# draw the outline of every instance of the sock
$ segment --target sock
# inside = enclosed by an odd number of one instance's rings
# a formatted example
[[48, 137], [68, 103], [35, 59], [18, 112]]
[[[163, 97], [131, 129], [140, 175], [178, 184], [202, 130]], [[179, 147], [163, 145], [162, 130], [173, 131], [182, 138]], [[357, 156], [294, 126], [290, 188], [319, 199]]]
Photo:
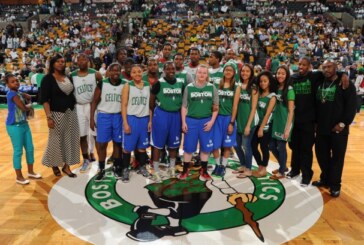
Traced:
[[116, 158], [114, 161], [114, 165], [117, 170], [118, 168], [118, 170], [122, 168], [122, 158]]
[[89, 160], [89, 156], [86, 152], [85, 154], [82, 154], [84, 160]]
[[190, 162], [189, 164], [189, 162], [184, 162], [183, 165], [183, 173], [186, 173], [189, 167]]
[[215, 162], [215, 164], [219, 165], [220, 163], [220, 157], [216, 157], [218, 158], [214, 158]]
[[146, 152], [139, 152], [136, 154], [136, 158], [140, 165], [141, 166], [145, 166], [146, 164], [147, 155]]
[[207, 172], [207, 163], [209, 162], [205, 161], [201, 161], [201, 165], [204, 172]]
[[105, 161], [99, 161], [99, 168], [100, 170], [104, 170], [105, 168]]
[[160, 162], [158, 161], [153, 161], [153, 164], [155, 173], [158, 173], [158, 175], [160, 171], [159, 166]]
[[226, 167], [228, 163], [228, 158], [223, 157], [222, 160], [222, 165]]
[[131, 156], [131, 153], [123, 153], [122, 163], [122, 167], [123, 169], [128, 168], [129, 168]]
[[172, 158], [174, 159], [170, 159], [170, 168], [175, 168], [176, 158]]

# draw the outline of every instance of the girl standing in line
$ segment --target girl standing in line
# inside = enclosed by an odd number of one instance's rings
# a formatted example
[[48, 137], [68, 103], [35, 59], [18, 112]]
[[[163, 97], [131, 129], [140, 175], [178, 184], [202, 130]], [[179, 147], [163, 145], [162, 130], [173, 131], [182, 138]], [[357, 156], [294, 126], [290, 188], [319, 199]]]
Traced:
[[219, 112], [215, 123], [213, 129], [213, 153], [216, 165], [213, 174], [219, 175], [220, 161], [220, 148], [223, 147], [222, 166], [222, 172], [226, 172], [224, 170], [228, 163], [228, 158], [230, 155], [230, 148], [236, 144], [236, 125], [235, 121], [237, 112], [238, 103], [240, 92], [241, 87], [237, 84], [234, 78], [237, 68], [236, 64], [231, 62], [227, 62], [224, 66], [223, 73], [223, 78], [217, 83], [213, 83], [218, 90], [219, 98]]
[[129, 170], [131, 154], [133, 150], [137, 161], [141, 164], [138, 172], [145, 177], [150, 177], [150, 173], [146, 168], [146, 156], [147, 158], [146, 150], [149, 146], [149, 132], [151, 131], [152, 113], [149, 108], [150, 94], [150, 84], [147, 82], [142, 80], [143, 71], [140, 65], [133, 65], [131, 69], [131, 74], [132, 80], [124, 85], [122, 92], [122, 103], [121, 110], [123, 122], [123, 163], [122, 170], [123, 168], [122, 181], [125, 182], [129, 182]]
[[273, 115], [272, 134], [272, 138], [269, 147], [270, 150], [278, 161], [279, 163], [279, 169], [274, 170], [271, 179], [280, 179], [285, 177], [285, 172], [289, 170], [286, 168], [287, 156], [286, 144], [290, 141], [293, 123], [294, 111], [294, 106], [295, 94], [292, 86], [290, 86], [290, 72], [286, 66], [280, 66], [277, 70], [276, 74], [276, 78], [278, 82], [277, 99], [277, 103]]
[[[251, 143], [252, 147], [253, 155], [258, 165], [258, 170], [253, 172], [253, 177], [265, 177], [267, 174], [266, 168], [268, 164], [269, 158], [269, 144], [271, 137], [271, 125], [272, 113], [276, 103], [276, 82], [272, 74], [268, 71], [264, 71], [258, 75], [257, 80], [259, 83], [259, 94], [258, 107], [257, 109], [259, 117], [259, 122]], [[258, 145], [260, 145], [261, 153], [258, 149]]]
[[6, 124], [6, 129], [9, 136], [11, 140], [13, 147], [13, 166], [15, 170], [16, 176], [16, 183], [23, 185], [29, 184], [29, 180], [24, 178], [22, 174], [21, 167], [21, 160], [23, 152], [23, 147], [25, 148], [27, 165], [28, 167], [28, 177], [37, 179], [41, 178], [41, 175], [34, 172], [33, 168], [34, 158], [34, 148], [33, 144], [31, 131], [26, 118], [26, 112], [30, 110], [31, 105], [25, 105], [25, 99], [30, 100], [30, 96], [25, 94], [21, 94], [18, 90], [20, 86], [18, 79], [12, 74], [5, 75], [5, 82], [9, 89], [7, 93], [8, 113]]
[[182, 130], [184, 133], [184, 155], [183, 172], [179, 175], [179, 179], [185, 180], [189, 175], [189, 165], [192, 158], [192, 153], [196, 151], [198, 142], [200, 146], [200, 156], [201, 162], [200, 177], [203, 181], [212, 179], [207, 170], [207, 164], [209, 155], [213, 149], [213, 135], [212, 128], [218, 115], [219, 105], [219, 99], [217, 89], [213, 85], [209, 83], [208, 67], [204, 65], [198, 65], [196, 73], [196, 78], [195, 82], [188, 84], [184, 91], [181, 111], [182, 123]]
[[258, 103], [259, 93], [258, 89], [255, 83], [254, 72], [253, 67], [249, 64], [244, 64], [240, 72], [241, 85], [240, 96], [238, 103], [237, 124], [237, 146], [234, 148], [237, 154], [241, 165], [238, 170], [232, 173], [239, 173], [238, 177], [243, 178], [252, 175], [251, 166], [252, 168], [252, 155], [251, 142], [253, 134], [258, 123], [259, 119], [256, 108]]

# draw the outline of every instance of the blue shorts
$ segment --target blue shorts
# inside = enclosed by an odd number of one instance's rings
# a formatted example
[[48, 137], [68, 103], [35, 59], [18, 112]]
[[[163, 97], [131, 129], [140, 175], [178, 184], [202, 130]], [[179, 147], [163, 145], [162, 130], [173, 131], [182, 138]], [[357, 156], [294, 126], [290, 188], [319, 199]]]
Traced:
[[231, 115], [223, 116], [225, 115], [218, 115], [214, 124], [213, 129], [213, 147], [215, 151], [215, 149], [219, 149], [222, 147], [231, 147], [236, 145], [236, 123], [234, 124], [233, 131], [231, 135], [228, 134], [228, 127], [231, 120]]
[[97, 115], [97, 120], [96, 124], [97, 130], [96, 142], [101, 143], [107, 143], [111, 141], [112, 139], [114, 142], [121, 143], [122, 141], [122, 118], [121, 113], [107, 113], [101, 112], [99, 111]]
[[141, 117], [139, 117], [128, 115], [127, 118], [131, 131], [131, 134], [125, 134], [124, 129], [123, 132], [123, 147], [126, 151], [131, 152], [135, 150], [136, 149], [145, 149], [149, 147], [149, 137], [148, 128], [149, 116]]
[[181, 137], [181, 116], [180, 111], [174, 112], [169, 112], [165, 111], [159, 107], [156, 107], [153, 114], [152, 125], [151, 141], [151, 145], [159, 149], [164, 148], [166, 144], [167, 147], [172, 149], [180, 147]]
[[200, 145], [200, 151], [204, 152], [209, 153], [213, 150], [213, 128], [210, 129], [210, 131], [206, 132], [203, 130], [204, 126], [207, 122], [211, 120], [211, 117], [199, 119], [192, 118], [190, 117], [186, 117], [186, 121], [188, 129], [188, 131], [184, 136], [184, 151], [187, 153], [192, 153], [196, 151], [198, 142]]

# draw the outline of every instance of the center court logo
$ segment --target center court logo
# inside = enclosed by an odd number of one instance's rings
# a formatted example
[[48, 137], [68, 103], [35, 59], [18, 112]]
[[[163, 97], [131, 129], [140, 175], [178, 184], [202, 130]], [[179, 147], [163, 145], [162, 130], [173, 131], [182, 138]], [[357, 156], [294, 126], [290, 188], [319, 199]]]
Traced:
[[[93, 175], [96, 170], [94, 168], [88, 179], [83, 180], [83, 212], [90, 211], [95, 219], [91, 224], [96, 227], [95, 220], [100, 222], [100, 227], [105, 227], [105, 220], [112, 225], [117, 235], [113, 238], [121, 242], [165, 240], [178, 241], [177, 239], [187, 239], [200, 236], [209, 241], [223, 240], [228, 241], [228, 236], [221, 239], [221, 235], [231, 234], [231, 238], [237, 238], [241, 241], [260, 243], [265, 242], [278, 244], [289, 240], [307, 230], [319, 217], [322, 210], [322, 198], [316, 188], [302, 189], [290, 181], [282, 182], [265, 178], [247, 178], [243, 180], [235, 178], [230, 169], [227, 171], [225, 179], [216, 179], [206, 182], [200, 181], [198, 172], [191, 171], [191, 175], [184, 181], [175, 178], [167, 179], [160, 183], [155, 183], [135, 174], [131, 178], [131, 182], [127, 184], [115, 181], [111, 171], [107, 172], [106, 178], [101, 182], [94, 182]], [[96, 234], [84, 234], [76, 229], [66, 229], [85, 240], [99, 244], [100, 240], [90, 239]], [[66, 228], [63, 221], [59, 221], [59, 214], [54, 215], [50, 207], [51, 212], [58, 222]], [[79, 222], [86, 226], [92, 225], [81, 217]], [[78, 208], [70, 206], [67, 211]], [[54, 190], [49, 194], [51, 199]], [[105, 240], [101, 243], [110, 243]], [[297, 190], [301, 190], [297, 196]]]

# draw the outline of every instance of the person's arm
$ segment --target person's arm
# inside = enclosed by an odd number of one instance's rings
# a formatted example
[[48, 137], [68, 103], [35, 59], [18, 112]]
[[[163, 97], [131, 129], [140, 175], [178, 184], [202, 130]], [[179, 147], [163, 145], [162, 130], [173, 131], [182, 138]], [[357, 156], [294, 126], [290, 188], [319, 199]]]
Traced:
[[357, 106], [355, 86], [351, 83], [350, 82], [348, 89], [347, 89], [343, 91], [344, 99], [344, 112], [342, 118], [340, 118], [340, 121], [336, 124], [332, 130], [334, 132], [340, 132], [350, 125], [353, 121], [356, 114], [356, 106]]
[[159, 93], [160, 89], [160, 82], [158, 81], [152, 86], [151, 90], [149, 103], [149, 107], [152, 112], [152, 114], [155, 108], [156, 95]]
[[95, 130], [95, 126], [97, 127], [96, 123], [95, 122], [94, 117], [96, 109], [96, 108], [98, 104], [101, 100], [101, 90], [99, 86], [97, 86], [94, 92], [94, 94], [93, 99], [91, 103], [90, 116], [90, 127], [93, 131]]
[[294, 100], [288, 100], [288, 115], [285, 129], [284, 134], [284, 138], [282, 139], [288, 139], [290, 131], [292, 127], [293, 118], [294, 114]]
[[234, 96], [233, 103], [232, 111], [231, 120], [228, 127], [228, 135], [231, 135], [233, 131], [235, 123], [237, 112], [239, 100], [241, 90], [241, 86], [237, 86]]
[[21, 111], [25, 112], [30, 110], [30, 107], [26, 106], [21, 100], [19, 96], [20, 95], [14, 95], [12, 98], [12, 100]]
[[244, 135], [247, 136], [250, 134], [251, 126], [251, 124], [254, 118], [256, 113], [259, 96], [259, 92], [255, 89], [252, 89], [251, 100], [251, 109], [246, 126], [244, 130]]
[[219, 100], [218, 91], [214, 85], [213, 87], [213, 100], [212, 113], [211, 120], [206, 123], [205, 123], [204, 127], [204, 131], [210, 131], [217, 117], [219, 109]]
[[97, 71], [95, 74], [95, 77], [97, 82], [101, 82], [103, 79], [103, 78], [100, 72]]
[[127, 111], [129, 96], [129, 85], [130, 84], [126, 83], [123, 88], [122, 93], [122, 105], [121, 110], [123, 121], [124, 132], [127, 134], [129, 134], [131, 133], [131, 129], [128, 123], [127, 118]]
[[186, 121], [187, 109], [188, 103], [187, 99], [188, 95], [188, 89], [187, 87], [184, 91], [182, 104], [181, 111], [182, 130], [185, 133], [189, 132], [188, 131], [188, 127]]
[[261, 124], [258, 130], [258, 137], [262, 137], [263, 135], [263, 130], [268, 121], [275, 106], [276, 102], [276, 98], [274, 95], [270, 100], [268, 105], [267, 110], [265, 114]]
[[49, 80], [52, 78], [50, 76], [46, 76], [42, 79], [41, 88], [41, 97], [40, 102], [42, 103], [47, 119], [47, 124], [49, 128], [54, 128], [55, 124], [51, 114], [50, 104], [52, 99], [51, 98], [51, 88], [52, 90], [51, 83], [53, 81]]

